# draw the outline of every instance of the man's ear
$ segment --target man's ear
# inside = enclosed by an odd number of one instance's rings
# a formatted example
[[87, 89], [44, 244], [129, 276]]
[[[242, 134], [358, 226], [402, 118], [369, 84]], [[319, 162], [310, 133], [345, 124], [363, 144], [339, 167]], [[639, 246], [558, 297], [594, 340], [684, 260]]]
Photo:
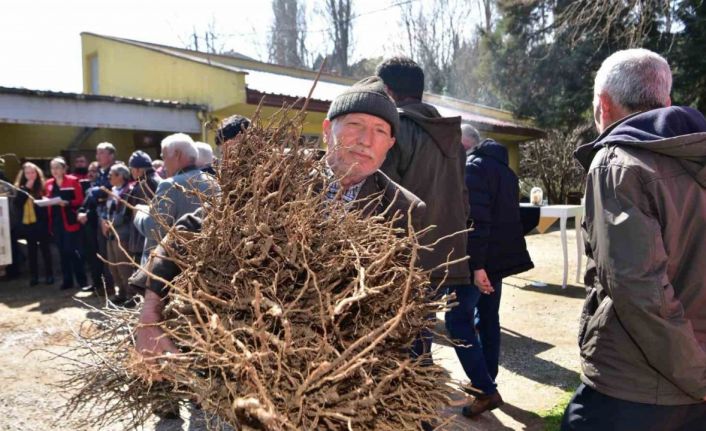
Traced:
[[393, 147], [395, 142], [396, 142], [396, 139], [393, 135], [390, 139], [389, 144], [387, 148], [388, 151]]
[[671, 97], [668, 97], [667, 101], [665, 105], [665, 107], [670, 107], [672, 104]]
[[322, 132], [323, 132], [322, 136], [324, 141], [324, 143], [328, 143], [331, 131], [332, 123], [328, 118], [325, 118], [322, 123]]
[[600, 121], [606, 126], [610, 125], [613, 122], [610, 119], [613, 113], [613, 106], [612, 99], [607, 93], [603, 92], [598, 95], [598, 100], [600, 108]]
[[608, 93], [603, 92], [598, 95], [598, 101], [600, 109], [599, 116], [603, 129], [607, 128], [616, 121], [624, 117], [623, 110], [616, 104]]

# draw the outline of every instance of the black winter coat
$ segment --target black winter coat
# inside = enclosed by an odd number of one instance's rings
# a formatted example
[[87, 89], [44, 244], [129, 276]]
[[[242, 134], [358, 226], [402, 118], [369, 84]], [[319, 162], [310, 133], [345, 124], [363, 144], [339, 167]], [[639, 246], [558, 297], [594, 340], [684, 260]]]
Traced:
[[509, 168], [507, 148], [490, 139], [479, 144], [467, 158], [465, 180], [469, 192], [470, 212], [470, 220], [474, 229], [468, 235], [468, 253], [470, 257], [469, 264], [471, 270], [484, 269], [492, 282], [496, 282], [504, 277], [523, 272], [534, 267], [526, 247], [519, 207], [519, 185], [517, 175]]

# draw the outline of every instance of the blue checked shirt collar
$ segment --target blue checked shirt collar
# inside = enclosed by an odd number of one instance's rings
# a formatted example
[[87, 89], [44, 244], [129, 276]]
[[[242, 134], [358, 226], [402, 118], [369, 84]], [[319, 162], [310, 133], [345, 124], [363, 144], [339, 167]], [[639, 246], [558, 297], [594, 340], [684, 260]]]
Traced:
[[[349, 187], [344, 191], [340, 195], [340, 199], [345, 203], [350, 203], [356, 199], [362, 187], [365, 180], [360, 181], [360, 182]], [[339, 192], [341, 186], [339, 181], [331, 181], [329, 184], [328, 189], [326, 193], [326, 198], [330, 200], [334, 200]], [[334, 175], [333, 171], [326, 165], [326, 174], [329, 179], [333, 179]]]

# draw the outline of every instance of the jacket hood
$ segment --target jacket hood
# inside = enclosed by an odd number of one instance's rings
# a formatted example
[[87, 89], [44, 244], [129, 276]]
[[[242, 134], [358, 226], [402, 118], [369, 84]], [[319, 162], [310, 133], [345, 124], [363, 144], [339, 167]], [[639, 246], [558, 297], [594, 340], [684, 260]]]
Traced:
[[442, 117], [434, 107], [425, 103], [413, 101], [415, 102], [402, 102], [398, 103], [399, 113], [401, 118], [408, 118], [414, 122], [433, 138], [432, 139], [446, 157], [456, 156], [458, 149], [458, 145], [461, 139], [461, 117]]
[[700, 112], [692, 108], [672, 106], [634, 114], [626, 117], [610, 126], [593, 142], [580, 146], [574, 153], [576, 158], [587, 171], [594, 156], [601, 148], [612, 145], [636, 147], [670, 157], [676, 158], [702, 187], [706, 187], [706, 120]]
[[509, 165], [509, 157], [507, 148], [502, 145], [491, 139], [486, 139], [473, 149], [470, 156], [484, 156], [492, 158], [505, 165]]

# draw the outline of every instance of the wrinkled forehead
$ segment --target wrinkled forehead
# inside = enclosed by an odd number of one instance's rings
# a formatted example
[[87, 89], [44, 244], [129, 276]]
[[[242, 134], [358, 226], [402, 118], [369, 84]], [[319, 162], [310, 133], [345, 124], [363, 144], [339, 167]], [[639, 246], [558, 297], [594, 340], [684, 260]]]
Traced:
[[380, 117], [373, 115], [365, 113], [349, 113], [337, 117], [332, 120], [333, 125], [352, 123], [350, 122], [362, 123], [369, 126], [382, 127], [386, 130], [391, 134], [391, 126], [387, 121]]

